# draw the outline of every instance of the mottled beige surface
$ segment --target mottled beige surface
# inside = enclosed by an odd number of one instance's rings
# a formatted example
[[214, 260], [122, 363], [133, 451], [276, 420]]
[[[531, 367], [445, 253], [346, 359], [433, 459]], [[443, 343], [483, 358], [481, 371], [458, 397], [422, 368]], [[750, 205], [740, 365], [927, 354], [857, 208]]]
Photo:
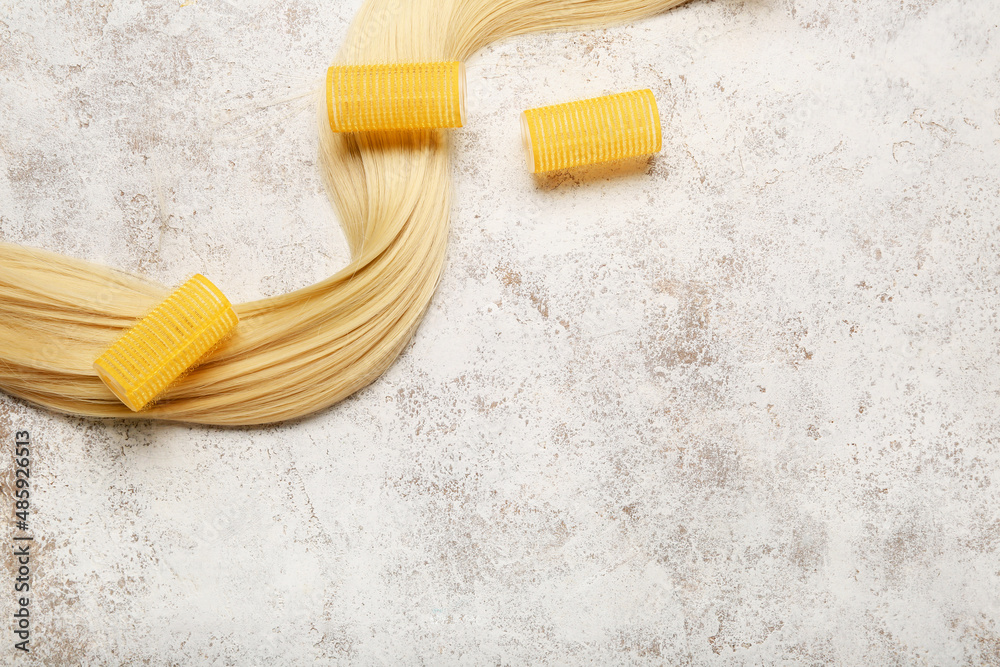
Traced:
[[[309, 420], [274, 428], [228, 430], [67, 419], [0, 396], [0, 435], [29, 428], [36, 442], [33, 529], [38, 539], [32, 659], [14, 656], [7, 621], [0, 630], [0, 664], [362, 664], [1000, 665], [1000, 367], [1000, 259], [1000, 6], [994, 0], [766, 0], [751, 3], [717, 0], [627, 27], [521, 38], [489, 48], [469, 62], [470, 119], [454, 136], [456, 197], [448, 266], [438, 294], [412, 346], [383, 379], [350, 400]], [[360, 1], [37, 2], [0, 0], [0, 238], [102, 261], [172, 283], [200, 270], [240, 301], [290, 290], [333, 272], [347, 255], [317, 175], [312, 91]], [[658, 94], [665, 124], [665, 150], [652, 161], [535, 179], [523, 168], [516, 115], [522, 108], [644, 86]], [[0, 617], [11, 617], [10, 555], [0, 587]], [[12, 460], [3, 453], [0, 468], [9, 483]]]

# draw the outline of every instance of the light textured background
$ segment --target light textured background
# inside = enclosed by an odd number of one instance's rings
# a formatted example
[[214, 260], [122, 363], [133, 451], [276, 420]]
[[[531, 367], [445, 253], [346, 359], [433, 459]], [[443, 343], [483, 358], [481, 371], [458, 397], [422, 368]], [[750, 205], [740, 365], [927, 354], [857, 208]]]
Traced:
[[[632, 26], [515, 39], [485, 50], [470, 61], [471, 122], [454, 136], [455, 205], [447, 271], [427, 318], [401, 360], [368, 390], [313, 418], [281, 427], [231, 430], [67, 419], [0, 396], [0, 431], [6, 452], [14, 429], [30, 429], [36, 443], [33, 529], [41, 549], [35, 564], [33, 660], [13, 655], [8, 621], [0, 623], [0, 664], [378, 664], [1000, 665], [1000, 323], [1000, 83], [1000, 5], [990, 0], [720, 0], [700, 2]], [[345, 246], [317, 175], [312, 91], [360, 1], [0, 2], [0, 238], [106, 262], [171, 284], [202, 270], [237, 301], [284, 292], [329, 275], [346, 261]], [[664, 112], [665, 150], [650, 162], [535, 179], [523, 169], [516, 115], [523, 107], [651, 86]], [[8, 553], [0, 593], [0, 617], [8, 619], [13, 604]]]

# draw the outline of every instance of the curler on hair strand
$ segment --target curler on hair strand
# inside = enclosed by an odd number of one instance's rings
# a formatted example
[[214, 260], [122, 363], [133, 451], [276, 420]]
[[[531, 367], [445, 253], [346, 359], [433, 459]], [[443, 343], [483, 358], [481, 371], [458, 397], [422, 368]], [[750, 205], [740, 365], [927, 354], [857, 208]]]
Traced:
[[350, 132], [429, 129], [463, 127], [465, 119], [465, 70], [462, 62], [434, 62], [423, 63], [331, 66], [327, 73], [327, 107], [331, 129], [337, 133]]
[[136, 413], [155, 400], [179, 377], [192, 368], [236, 328], [238, 319], [230, 303], [218, 288], [202, 275], [195, 275], [129, 330], [96, 360], [94, 368], [102, 380], [123, 403]]

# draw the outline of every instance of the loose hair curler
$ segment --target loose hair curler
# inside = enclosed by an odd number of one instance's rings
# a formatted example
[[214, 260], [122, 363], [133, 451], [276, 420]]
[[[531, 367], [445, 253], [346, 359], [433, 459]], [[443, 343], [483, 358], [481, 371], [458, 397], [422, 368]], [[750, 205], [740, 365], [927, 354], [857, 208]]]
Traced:
[[522, 135], [529, 169], [534, 174], [656, 153], [662, 149], [662, 133], [658, 108], [652, 91], [647, 89], [540, 108], [526, 111], [521, 115]]

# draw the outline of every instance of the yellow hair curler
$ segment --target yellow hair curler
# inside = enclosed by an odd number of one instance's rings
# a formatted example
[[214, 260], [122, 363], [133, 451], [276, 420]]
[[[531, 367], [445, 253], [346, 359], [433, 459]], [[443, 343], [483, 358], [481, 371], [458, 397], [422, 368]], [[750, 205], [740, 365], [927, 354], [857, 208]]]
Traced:
[[230, 303], [218, 288], [202, 275], [195, 275], [116, 341], [93, 365], [102, 380], [122, 402], [136, 413], [148, 405], [167, 389], [169, 385], [197, 364], [235, 329], [239, 321]]
[[662, 149], [662, 132], [659, 113], [655, 98], [651, 90], [646, 89], [524, 111], [521, 117], [522, 133], [529, 169], [533, 174], [657, 153]]
[[424, 129], [462, 127], [465, 121], [465, 68], [461, 62], [436, 62], [428, 63], [333, 66], [327, 70], [327, 107], [331, 129], [335, 132], [349, 132]]

